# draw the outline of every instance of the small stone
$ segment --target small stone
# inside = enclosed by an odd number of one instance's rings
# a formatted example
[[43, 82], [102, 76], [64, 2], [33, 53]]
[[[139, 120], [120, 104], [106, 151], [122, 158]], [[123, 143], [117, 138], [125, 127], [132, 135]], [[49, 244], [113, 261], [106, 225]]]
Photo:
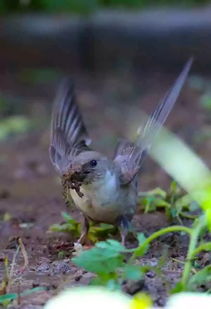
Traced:
[[165, 303], [163, 298], [159, 297], [156, 301], [156, 304], [160, 307], [164, 307]]
[[125, 289], [125, 292], [131, 295], [137, 294], [136, 293], [141, 291], [144, 287], [144, 280], [142, 279], [134, 282], [128, 282], [125, 286], [124, 291]]
[[155, 273], [152, 271], [148, 271], [146, 274], [147, 277], [150, 278], [154, 278], [155, 277]]

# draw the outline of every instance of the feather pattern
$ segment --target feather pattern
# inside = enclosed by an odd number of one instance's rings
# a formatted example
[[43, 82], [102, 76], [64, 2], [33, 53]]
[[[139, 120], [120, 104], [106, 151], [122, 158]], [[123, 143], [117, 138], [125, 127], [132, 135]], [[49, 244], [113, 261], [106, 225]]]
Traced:
[[138, 135], [135, 144], [125, 140], [121, 142], [118, 146], [115, 154], [114, 161], [119, 168], [121, 173], [121, 180], [124, 185], [129, 183], [133, 180], [135, 176], [139, 171], [141, 167], [144, 158], [148, 152], [154, 139], [159, 132], [160, 129], [166, 120], [176, 101], [186, 80], [188, 74], [194, 59], [190, 58], [184, 67], [182, 71], [171, 88], [164, 97], [161, 102], [149, 118], [145, 125], [143, 129]]
[[58, 90], [54, 105], [52, 116], [51, 131], [51, 137], [50, 146], [49, 150], [50, 158], [53, 164], [60, 173], [64, 173], [70, 164], [73, 157], [80, 153], [82, 151], [88, 149], [88, 145], [90, 142], [87, 132], [80, 113], [79, 108], [75, 101], [74, 87], [72, 83], [69, 79], [65, 79], [61, 84]]

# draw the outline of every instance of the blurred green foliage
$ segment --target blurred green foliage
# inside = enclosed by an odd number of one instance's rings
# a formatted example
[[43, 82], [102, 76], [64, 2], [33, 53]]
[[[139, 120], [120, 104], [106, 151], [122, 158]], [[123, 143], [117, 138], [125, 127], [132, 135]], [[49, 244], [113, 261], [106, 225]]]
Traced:
[[210, 0], [179, 0], [181, 1], [173, 0], [0, 0], [0, 12], [1, 14], [13, 12], [25, 12], [29, 11], [34, 12], [34, 11], [51, 12], [57, 13], [58, 12], [64, 12], [77, 13], [81, 14], [94, 12], [97, 8], [140, 8], [154, 6], [168, 6], [185, 7], [198, 5], [202, 5], [206, 3], [210, 3]]
[[51, 68], [46, 68], [48, 67], [44, 68], [27, 68], [20, 71], [18, 77], [20, 81], [31, 85], [35, 85], [39, 83], [46, 83], [55, 81], [62, 78], [62, 73], [58, 70]]
[[24, 116], [18, 115], [14, 116], [11, 116], [1, 120], [0, 127], [0, 141], [6, 140], [8, 137], [13, 136], [27, 132], [30, 128], [31, 127], [31, 123], [29, 119]]
[[207, 111], [210, 111], [211, 109], [211, 93], [207, 93], [203, 94], [201, 98], [199, 103], [200, 103], [203, 108]]

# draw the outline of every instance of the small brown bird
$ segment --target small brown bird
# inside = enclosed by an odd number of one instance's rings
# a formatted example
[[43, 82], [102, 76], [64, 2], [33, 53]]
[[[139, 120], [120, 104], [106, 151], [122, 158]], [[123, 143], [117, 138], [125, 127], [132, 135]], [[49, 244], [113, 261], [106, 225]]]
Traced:
[[49, 151], [51, 160], [56, 169], [60, 173], [67, 194], [73, 201], [75, 205], [83, 214], [84, 220], [82, 234], [77, 242], [83, 243], [88, 232], [89, 226], [89, 221], [110, 223], [118, 226], [120, 230], [122, 241], [124, 244], [129, 225], [136, 209], [139, 183], [140, 170], [144, 159], [154, 139], [168, 116], [176, 101], [185, 82], [192, 63], [192, 58], [186, 64], [173, 86], [167, 93], [148, 120], [134, 142], [126, 140], [120, 142], [116, 150], [113, 161], [109, 159], [101, 153], [95, 151], [90, 148], [90, 140], [75, 99], [73, 84], [66, 79], [61, 85], [56, 98], [52, 116], [51, 135], [51, 139]]

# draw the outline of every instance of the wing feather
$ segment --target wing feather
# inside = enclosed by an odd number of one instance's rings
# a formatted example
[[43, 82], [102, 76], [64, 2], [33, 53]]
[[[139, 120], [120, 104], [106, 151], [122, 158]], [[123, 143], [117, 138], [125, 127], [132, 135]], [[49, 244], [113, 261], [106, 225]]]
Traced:
[[119, 168], [121, 172], [121, 176], [122, 184], [126, 184], [132, 181], [135, 176], [139, 171], [141, 167], [144, 158], [148, 152], [151, 146], [154, 139], [159, 132], [160, 129], [166, 120], [174, 105], [180, 93], [185, 82], [193, 61], [191, 57], [184, 67], [182, 71], [171, 88], [164, 97], [160, 104], [159, 104], [146, 123], [142, 131], [138, 135], [135, 143], [127, 141], [120, 142], [119, 146], [117, 148], [115, 156], [114, 161]]
[[71, 161], [73, 156], [77, 155], [80, 152], [87, 149], [90, 142], [87, 131], [85, 126], [77, 104], [76, 104], [74, 88], [73, 83], [69, 79], [65, 79], [61, 84], [59, 88], [56, 96], [52, 114], [51, 131], [51, 138], [50, 142], [49, 153], [51, 161], [55, 167], [60, 173], [64, 173]]

